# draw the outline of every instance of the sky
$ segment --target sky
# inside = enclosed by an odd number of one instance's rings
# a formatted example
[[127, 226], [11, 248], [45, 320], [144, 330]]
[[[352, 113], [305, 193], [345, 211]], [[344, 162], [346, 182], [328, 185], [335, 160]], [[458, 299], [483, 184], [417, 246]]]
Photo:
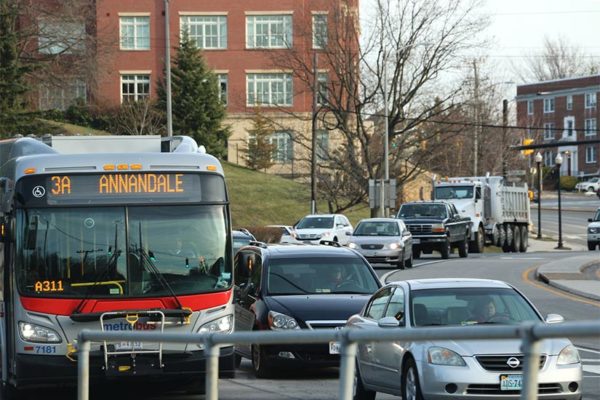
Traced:
[[[543, 49], [545, 36], [555, 40], [560, 36], [566, 39], [568, 43], [579, 48], [585, 54], [593, 58], [596, 64], [600, 64], [600, 0], [486, 0], [481, 11], [490, 16], [490, 24], [482, 34], [485, 38], [489, 38], [492, 45], [482, 53], [488, 56], [493, 67], [494, 81], [514, 81], [521, 84], [515, 72], [515, 68], [523, 59], [525, 55], [540, 53]], [[373, 7], [375, 0], [361, 0], [361, 15], [366, 15], [369, 7]]]

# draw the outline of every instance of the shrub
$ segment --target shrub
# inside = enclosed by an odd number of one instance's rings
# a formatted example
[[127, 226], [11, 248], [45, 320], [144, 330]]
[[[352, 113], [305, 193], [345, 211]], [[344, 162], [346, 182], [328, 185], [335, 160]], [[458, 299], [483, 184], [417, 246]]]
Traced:
[[561, 176], [560, 179], [560, 186], [561, 190], [572, 191], [575, 187], [577, 183], [577, 177], [571, 176]]
[[255, 236], [256, 240], [266, 243], [279, 243], [281, 239], [282, 233], [282, 229], [275, 227], [269, 227], [260, 226], [256, 227], [251, 227], [247, 229]]

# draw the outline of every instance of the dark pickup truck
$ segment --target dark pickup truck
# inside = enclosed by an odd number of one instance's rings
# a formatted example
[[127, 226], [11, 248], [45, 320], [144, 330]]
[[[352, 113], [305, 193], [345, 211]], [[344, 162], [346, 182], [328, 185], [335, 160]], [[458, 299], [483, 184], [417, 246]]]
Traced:
[[413, 236], [413, 257], [418, 258], [422, 252], [429, 254], [434, 250], [439, 251], [443, 259], [448, 259], [454, 248], [458, 249], [459, 257], [467, 257], [471, 225], [471, 220], [467, 217], [461, 217], [453, 204], [442, 201], [423, 201], [419, 202], [403, 203], [396, 217], [403, 220]]

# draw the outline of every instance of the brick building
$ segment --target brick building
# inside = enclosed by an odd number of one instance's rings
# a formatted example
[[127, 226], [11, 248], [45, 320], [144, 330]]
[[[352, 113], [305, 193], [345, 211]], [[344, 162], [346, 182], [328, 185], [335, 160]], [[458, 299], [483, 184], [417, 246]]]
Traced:
[[[543, 143], [564, 142], [600, 139], [598, 124], [600, 114], [598, 103], [600, 96], [600, 75], [547, 81], [517, 86], [517, 120], [518, 126], [527, 127], [526, 137], [534, 138], [536, 143]], [[576, 145], [545, 148], [539, 150], [543, 154], [545, 166], [553, 166], [556, 155], [561, 152], [563, 160], [561, 168], [561, 175], [569, 175], [581, 177], [600, 176], [600, 143], [588, 143]]]

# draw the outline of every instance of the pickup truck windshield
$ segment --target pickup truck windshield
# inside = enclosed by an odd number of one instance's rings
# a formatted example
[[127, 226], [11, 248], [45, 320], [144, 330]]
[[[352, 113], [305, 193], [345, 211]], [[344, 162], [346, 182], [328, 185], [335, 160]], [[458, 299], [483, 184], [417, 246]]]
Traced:
[[401, 206], [398, 216], [400, 218], [447, 218], [447, 213], [446, 206], [442, 204], [406, 204]]
[[435, 188], [435, 199], [443, 200], [452, 199], [472, 199], [474, 191], [472, 186], [446, 186], [444, 187], [439, 187]]

